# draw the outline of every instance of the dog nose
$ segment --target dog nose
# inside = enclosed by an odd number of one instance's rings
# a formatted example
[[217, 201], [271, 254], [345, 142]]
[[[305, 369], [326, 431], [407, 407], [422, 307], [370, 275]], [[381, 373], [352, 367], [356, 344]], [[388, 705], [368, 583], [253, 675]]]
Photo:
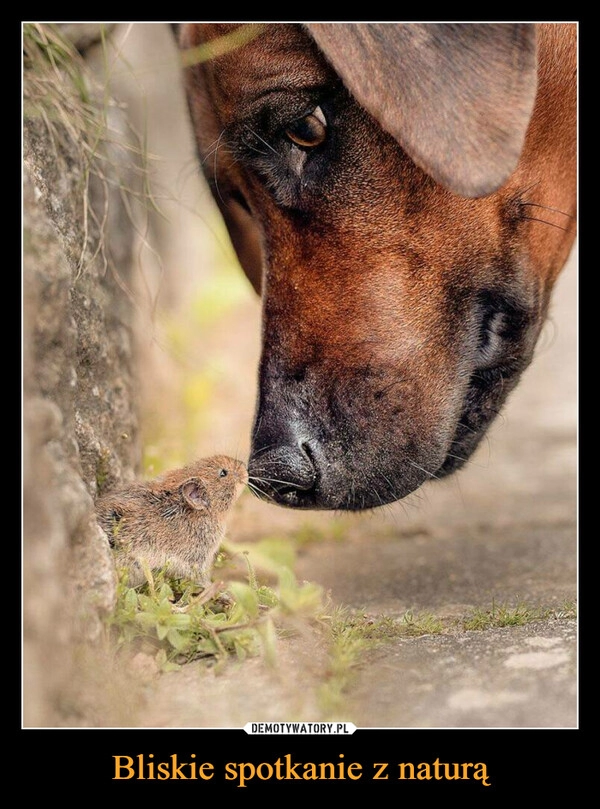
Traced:
[[300, 443], [294, 445], [284, 445], [268, 447], [263, 450], [257, 449], [249, 461], [249, 472], [250, 480], [263, 496], [268, 499], [287, 504], [292, 506], [299, 492], [307, 493], [315, 486], [317, 477], [316, 470], [306, 444]]

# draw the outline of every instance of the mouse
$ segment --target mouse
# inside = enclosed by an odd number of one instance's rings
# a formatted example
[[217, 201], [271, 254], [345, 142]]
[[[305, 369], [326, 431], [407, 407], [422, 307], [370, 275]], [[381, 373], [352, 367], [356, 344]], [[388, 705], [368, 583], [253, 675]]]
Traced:
[[205, 588], [210, 582], [210, 576], [215, 557], [225, 534], [227, 517], [231, 508], [249, 481], [245, 463], [225, 455], [214, 455], [166, 472], [148, 481], [136, 481], [104, 494], [97, 499], [95, 506], [97, 522], [104, 531], [115, 554], [116, 566], [127, 569], [129, 586], [134, 587], [146, 580], [144, 566], [154, 570], [164, 567], [170, 577], [189, 579]]

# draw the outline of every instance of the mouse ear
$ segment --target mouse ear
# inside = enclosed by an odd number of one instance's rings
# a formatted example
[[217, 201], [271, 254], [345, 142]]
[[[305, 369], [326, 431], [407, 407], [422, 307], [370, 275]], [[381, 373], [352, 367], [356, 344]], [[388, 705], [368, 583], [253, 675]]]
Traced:
[[536, 26], [531, 23], [388, 23], [372, 24], [308, 23], [306, 28], [356, 99], [400, 144], [415, 163], [434, 179], [455, 193], [468, 197], [484, 196], [498, 189], [516, 168], [533, 108], [537, 86]]
[[198, 478], [190, 478], [181, 485], [180, 490], [183, 498], [190, 507], [196, 510], [208, 509], [210, 506], [210, 499], [205, 484]]

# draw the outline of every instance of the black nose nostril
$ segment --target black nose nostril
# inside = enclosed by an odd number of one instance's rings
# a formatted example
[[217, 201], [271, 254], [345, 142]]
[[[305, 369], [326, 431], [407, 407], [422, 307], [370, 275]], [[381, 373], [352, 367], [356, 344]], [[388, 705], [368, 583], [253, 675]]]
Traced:
[[306, 442], [302, 442], [299, 448], [300, 450], [308, 460], [311, 466], [315, 469], [316, 465], [313, 456], [312, 450], [310, 446], [310, 443]]
[[249, 474], [266, 494], [274, 491], [280, 494], [291, 491], [308, 491], [314, 487], [316, 480], [316, 470], [309, 452], [307, 452], [304, 444], [295, 446], [279, 446], [255, 452], [249, 463]]

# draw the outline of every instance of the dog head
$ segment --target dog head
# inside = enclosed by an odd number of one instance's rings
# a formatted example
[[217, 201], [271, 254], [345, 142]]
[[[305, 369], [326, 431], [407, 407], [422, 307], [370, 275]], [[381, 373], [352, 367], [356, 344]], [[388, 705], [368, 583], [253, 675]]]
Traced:
[[281, 504], [300, 508], [367, 509], [402, 498], [428, 480], [452, 473], [468, 459], [531, 359], [548, 307], [550, 291], [574, 240], [576, 133], [575, 25], [485, 24], [275, 24], [263, 25], [188, 24], [180, 31], [180, 46], [197, 58], [186, 72], [187, 91], [202, 164], [246, 274], [263, 297], [263, 345], [250, 470], [267, 498]]

